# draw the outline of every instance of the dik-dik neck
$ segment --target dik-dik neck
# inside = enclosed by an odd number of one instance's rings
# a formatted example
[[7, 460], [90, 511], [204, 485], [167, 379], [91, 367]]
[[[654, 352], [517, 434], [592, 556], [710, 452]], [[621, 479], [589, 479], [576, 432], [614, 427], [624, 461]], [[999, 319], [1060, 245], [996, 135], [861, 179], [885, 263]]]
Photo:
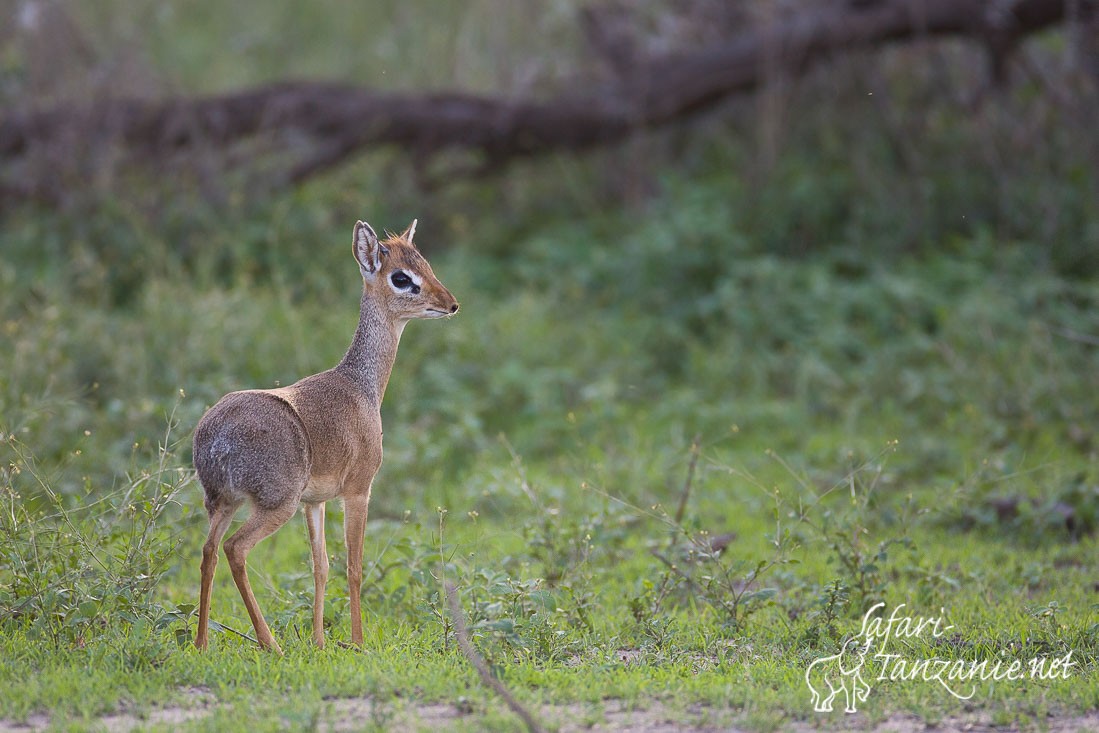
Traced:
[[404, 323], [391, 321], [379, 303], [365, 291], [361, 301], [359, 322], [351, 344], [343, 359], [337, 368], [356, 382], [367, 396], [380, 406], [391, 373]]

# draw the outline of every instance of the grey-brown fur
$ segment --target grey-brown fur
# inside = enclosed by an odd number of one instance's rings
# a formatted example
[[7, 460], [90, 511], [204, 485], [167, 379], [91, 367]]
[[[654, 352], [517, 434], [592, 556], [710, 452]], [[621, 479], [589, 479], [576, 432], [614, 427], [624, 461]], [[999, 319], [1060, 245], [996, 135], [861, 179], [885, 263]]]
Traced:
[[[206, 648], [211, 591], [218, 547], [237, 509], [248, 501], [253, 513], [223, 545], [233, 575], [262, 647], [280, 651], [258, 608], [247, 577], [246, 557], [254, 545], [286, 522], [303, 505], [312, 551], [315, 584], [314, 641], [323, 647], [323, 604], [328, 565], [324, 536], [324, 502], [337, 498], [344, 501], [353, 643], [362, 643], [360, 602], [362, 543], [372, 482], [382, 461], [381, 403], [395, 358], [400, 336], [408, 319], [449, 316], [459, 309], [456, 300], [440, 282], [412, 243], [415, 221], [403, 234], [379, 243], [370, 226], [357, 222], [352, 247], [363, 278], [359, 325], [344, 359], [336, 367], [281, 389], [236, 391], [225, 396], [202, 417], [194, 433], [194, 463], [205, 492], [205, 506], [210, 517], [210, 531], [203, 552], [197, 647]], [[394, 276], [409, 284], [400, 288]]]
[[269, 509], [299, 498], [311, 470], [310, 449], [305, 426], [289, 404], [266, 391], [243, 391], [228, 394], [208, 411], [196, 429], [194, 437], [194, 463], [205, 491], [207, 511], [224, 502], [239, 504], [249, 499], [262, 508]]

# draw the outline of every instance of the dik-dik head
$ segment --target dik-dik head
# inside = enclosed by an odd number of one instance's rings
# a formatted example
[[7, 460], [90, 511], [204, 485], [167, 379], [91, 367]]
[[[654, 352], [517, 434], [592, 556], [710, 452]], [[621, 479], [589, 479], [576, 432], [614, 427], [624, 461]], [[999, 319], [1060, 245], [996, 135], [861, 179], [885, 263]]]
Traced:
[[455, 298], [436, 278], [430, 265], [413, 244], [416, 225], [415, 219], [404, 233], [391, 236], [381, 243], [371, 226], [361, 220], [355, 224], [353, 239], [353, 250], [364, 280], [364, 287], [374, 295], [394, 320], [403, 321], [419, 318], [437, 318], [449, 316], [457, 312], [460, 306]]

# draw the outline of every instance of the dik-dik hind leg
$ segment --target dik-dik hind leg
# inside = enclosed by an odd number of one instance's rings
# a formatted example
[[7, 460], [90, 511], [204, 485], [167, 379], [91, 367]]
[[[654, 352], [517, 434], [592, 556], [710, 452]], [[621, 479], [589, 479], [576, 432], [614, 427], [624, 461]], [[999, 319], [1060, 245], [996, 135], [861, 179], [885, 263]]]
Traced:
[[231, 522], [240, 504], [226, 502], [214, 506], [209, 510], [210, 526], [208, 537], [203, 547], [198, 625], [194, 646], [205, 651], [208, 644], [208, 624], [213, 581], [218, 560], [218, 551], [221, 541]]
[[348, 554], [347, 561], [349, 594], [352, 631], [351, 640], [353, 644], [361, 646], [363, 639], [360, 595], [362, 575], [363, 546], [369, 499], [369, 495], [345, 498], [345, 540]]
[[313, 613], [313, 638], [319, 649], [324, 647], [324, 639], [323, 616], [325, 589], [329, 571], [329, 563], [326, 551], [325, 536], [325, 503], [305, 503], [303, 507], [312, 553], [312, 562], [315, 585], [315, 595]]
[[271, 534], [288, 521], [296, 511], [296, 502], [269, 509], [254, 506], [251, 515], [239, 529], [223, 545], [236, 584], [244, 602], [256, 633], [257, 642], [264, 648], [271, 650], [281, 655], [281, 650], [264, 619], [249, 583], [246, 566], [247, 555], [258, 542]]

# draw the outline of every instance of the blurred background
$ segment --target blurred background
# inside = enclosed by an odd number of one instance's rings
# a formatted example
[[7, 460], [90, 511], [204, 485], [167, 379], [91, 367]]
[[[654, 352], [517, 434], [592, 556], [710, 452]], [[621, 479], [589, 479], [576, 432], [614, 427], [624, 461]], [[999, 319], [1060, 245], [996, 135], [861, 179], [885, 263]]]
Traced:
[[0, 15], [0, 429], [30, 449], [50, 484], [69, 497], [104, 490], [169, 447], [181, 467], [189, 464], [189, 433], [204, 409], [228, 389], [288, 383], [337, 363], [354, 329], [359, 286], [348, 243], [357, 217], [396, 232], [418, 217], [418, 243], [464, 306], [457, 319], [408, 328], [386, 403], [387, 457], [375, 503], [381, 516], [495, 493], [498, 514], [522, 499], [509, 469], [517, 455], [543, 474], [547, 496], [567, 497], [582, 477], [641, 502], [660, 501], [694, 437], [751, 465], [770, 447], [831, 472], [849, 456], [901, 439], [900, 472], [918, 484], [955, 484], [989, 458], [1037, 492], [1055, 479], [1013, 473], [1031, 460], [1070, 475], [1094, 470], [1099, 331], [1099, 34], [1092, 2], [1003, 2], [600, 0], [339, 3], [5, 0]]

